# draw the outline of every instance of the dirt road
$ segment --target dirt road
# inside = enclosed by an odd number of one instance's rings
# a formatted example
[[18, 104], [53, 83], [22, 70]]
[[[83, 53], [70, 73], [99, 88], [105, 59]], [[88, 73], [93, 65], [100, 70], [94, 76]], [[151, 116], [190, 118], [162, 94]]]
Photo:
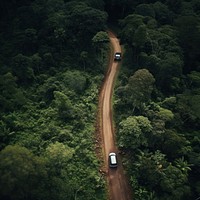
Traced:
[[[117, 70], [118, 70], [118, 62], [114, 62], [113, 56], [111, 56], [110, 64], [102, 89], [100, 97], [101, 119], [100, 129], [102, 133], [103, 145], [104, 157], [105, 161], [109, 188], [109, 199], [112, 200], [131, 200], [131, 196], [129, 190], [130, 192], [127, 182], [125, 175], [124, 177], [123, 169], [120, 158], [118, 155], [118, 165], [117, 169], [113, 169], [109, 168], [108, 161], [108, 154], [111, 152], [118, 152], [117, 148], [115, 145], [115, 140], [112, 122], [112, 108], [111, 104], [113, 85]], [[113, 46], [114, 52], [121, 52], [121, 48], [119, 44], [119, 40], [115, 37], [115, 35], [110, 32], [109, 33], [110, 41]]]

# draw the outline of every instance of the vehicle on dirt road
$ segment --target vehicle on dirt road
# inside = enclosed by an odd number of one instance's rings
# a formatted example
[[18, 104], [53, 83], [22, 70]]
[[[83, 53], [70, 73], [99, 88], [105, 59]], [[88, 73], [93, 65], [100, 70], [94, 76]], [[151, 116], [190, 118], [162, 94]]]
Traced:
[[109, 164], [110, 168], [116, 168], [117, 166], [117, 158], [116, 153], [112, 152], [110, 153], [109, 154]]
[[121, 53], [120, 52], [116, 52], [114, 56], [114, 61], [121, 61]]

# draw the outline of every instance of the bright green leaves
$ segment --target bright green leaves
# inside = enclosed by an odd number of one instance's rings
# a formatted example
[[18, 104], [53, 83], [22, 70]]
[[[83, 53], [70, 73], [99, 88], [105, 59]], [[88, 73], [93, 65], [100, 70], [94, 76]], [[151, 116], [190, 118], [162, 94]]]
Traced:
[[[1, 47], [0, 103], [0, 134], [1, 138], [0, 153], [0, 199], [19, 200], [39, 200], [48, 199], [55, 200], [106, 199], [104, 188], [104, 179], [99, 172], [99, 161], [95, 154], [94, 136], [95, 130], [94, 126], [95, 122], [99, 89], [103, 76], [99, 73], [105, 58], [108, 59], [109, 38], [105, 31], [106, 27], [107, 15], [103, 10], [105, 3], [101, 0], [85, 0], [84, 2], [67, 0], [37, 0], [28, 2], [23, 1], [12, 4], [3, 2], [1, 3], [2, 18], [0, 39]], [[98, 45], [101, 53], [95, 56], [95, 49]], [[6, 146], [10, 144], [17, 144], [21, 146]], [[98, 63], [100, 55], [104, 58]]]
[[143, 146], [147, 146], [147, 139], [145, 135], [146, 134], [150, 132], [152, 128], [149, 120], [146, 118], [142, 116], [139, 116], [135, 117], [129, 117], [121, 122], [120, 122], [119, 126], [120, 126], [118, 138], [118, 143], [121, 148], [125, 148], [136, 149], [139, 147]]
[[59, 163], [57, 164], [62, 163], [67, 163], [68, 160], [72, 158], [73, 152], [73, 150], [66, 145], [63, 145], [65, 144], [58, 142], [53, 143], [55, 144], [50, 144], [46, 149], [46, 153], [47, 157], [50, 161], [56, 165], [57, 161]]
[[170, 110], [160, 107], [159, 110], [158, 115], [160, 119], [166, 122], [167, 121], [171, 121], [174, 117], [174, 115], [171, 110]]
[[98, 32], [95, 36], [94, 36], [92, 40], [94, 44], [95, 43], [108, 43], [109, 42], [109, 38], [107, 33], [103, 31]]
[[62, 143], [58, 142], [53, 143], [55, 144], [51, 143], [46, 149], [45, 156], [48, 160], [48, 164], [50, 165], [52, 169], [52, 174], [54, 170], [55, 172], [55, 173], [59, 175], [61, 172], [61, 170], [66, 168], [69, 163], [69, 161], [72, 157], [74, 153], [74, 150], [70, 148], [66, 145]]

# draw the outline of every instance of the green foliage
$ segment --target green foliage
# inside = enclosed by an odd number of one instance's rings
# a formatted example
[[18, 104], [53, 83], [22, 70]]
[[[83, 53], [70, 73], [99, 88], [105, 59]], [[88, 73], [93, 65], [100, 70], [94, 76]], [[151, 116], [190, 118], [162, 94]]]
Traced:
[[182, 155], [188, 155], [191, 151], [190, 143], [183, 135], [179, 134], [172, 130], [168, 130], [163, 134], [163, 138], [164, 140], [161, 145], [162, 145], [161, 148], [164, 153], [171, 159], [173, 158], [173, 159], [178, 157]]
[[176, 108], [182, 119], [184, 125], [185, 124], [187, 126], [194, 126], [191, 128], [195, 128], [199, 121], [199, 101], [200, 96], [197, 94], [198, 95], [193, 94], [189, 94], [185, 93], [177, 96], [177, 104]]
[[51, 172], [52, 174], [55, 170], [55, 175], [59, 175], [61, 172], [61, 170], [66, 168], [68, 164], [70, 159], [72, 158], [74, 151], [74, 150], [70, 148], [66, 145], [63, 145], [65, 144], [59, 142], [55, 142], [54, 144], [51, 143], [46, 149], [45, 156], [48, 160], [48, 166], [49, 164], [52, 170]]
[[84, 51], [83, 50], [80, 54], [80, 60], [83, 62], [84, 68], [85, 71], [86, 64], [88, 57], [88, 52]]
[[200, 99], [199, 70], [200, 57], [199, 46], [200, 5], [198, 0], [186, 1], [179, 0], [155, 1], [83, 0], [85, 1], [63, 0], [8, 1], [2, 0], [0, 4], [1, 31], [0, 38], [0, 72], [0, 134], [1, 138], [0, 153], [0, 199], [50, 199], [54, 200], [75, 199], [106, 199], [104, 188], [104, 179], [98, 172], [99, 163], [94, 153], [94, 128], [98, 98], [98, 92], [108, 60], [109, 42], [107, 33], [105, 32], [107, 19], [110, 23], [120, 21], [119, 34], [121, 42], [124, 46], [122, 74], [116, 91], [115, 106], [118, 130], [117, 137], [121, 150], [125, 152], [128, 159], [125, 163], [134, 191], [134, 199], [152, 199], [156, 200], [185, 199], [195, 199], [199, 197], [200, 152], [199, 143], [200, 114], [199, 103]]
[[[16, 2], [8, 3], [1, 0], [0, 7], [2, 20], [0, 26], [2, 31], [0, 35], [1, 47], [0, 57], [1, 61], [0, 88], [1, 92], [0, 97], [0, 128], [1, 142], [0, 149], [3, 149], [1, 153], [1, 186], [0, 199], [50, 199], [54, 200], [75, 199], [105, 199], [106, 193], [104, 189], [105, 185], [104, 178], [98, 173], [99, 161], [94, 152], [94, 127], [96, 115], [99, 87], [103, 78], [102, 69], [107, 63], [109, 47], [109, 38], [105, 31], [107, 15], [103, 10], [104, 2], [100, 0], [93, 1], [87, 0], [83, 2], [75, 1], [51, 0], [47, 1], [37, 0], [26, 2]], [[95, 37], [101, 52], [97, 55], [94, 54], [95, 50], [93, 38]], [[4, 156], [4, 149], [10, 148], [9, 144], [13, 145], [11, 155]], [[105, 44], [101, 45], [101, 39]]]
[[155, 17], [158, 22], [162, 24], [171, 24], [173, 15], [173, 12], [169, 10], [167, 5], [164, 4], [159, 1], [156, 1], [153, 5], [154, 10], [155, 14]]
[[[161, 68], [161, 71], [159, 75], [160, 79], [159, 81], [160, 85], [161, 86], [163, 91], [167, 92], [168, 91], [177, 91], [180, 87], [180, 79], [182, 72], [183, 62], [178, 55], [173, 53], [168, 53], [170, 54], [166, 54], [164, 58], [159, 64]], [[175, 80], [177, 80], [177, 84], [176, 82]], [[174, 78], [178, 77], [177, 78], [177, 79]], [[160, 78], [163, 77], [165, 78]]]
[[143, 104], [148, 102], [151, 96], [151, 94], [153, 90], [153, 85], [155, 81], [154, 77], [153, 76], [148, 70], [144, 69], [139, 69], [141, 70], [136, 71], [133, 76], [132, 75], [129, 79], [128, 85], [126, 86], [127, 94], [129, 101], [131, 101], [133, 102], [133, 106], [138, 108], [141, 109]]
[[64, 83], [68, 88], [76, 93], [82, 93], [86, 88], [87, 81], [87, 77], [86, 74], [84, 74], [79, 71], [67, 71], [66, 73], [62, 73], [61, 77], [59, 78], [63, 81], [63, 85]]
[[0, 76], [0, 88], [1, 92], [0, 97], [0, 107], [1, 111], [12, 111], [17, 108], [20, 108], [24, 103], [25, 105], [25, 98], [23, 93], [16, 83], [17, 79], [16, 77], [12, 75], [13, 74], [9, 72], [5, 74]]
[[[40, 90], [32, 88], [31, 92], [35, 91], [35, 96], [30, 94], [29, 102], [34, 99], [38, 101], [29, 103], [24, 106], [24, 110], [14, 113], [7, 114], [2, 121], [2, 128], [4, 135], [4, 142], [16, 143], [25, 146], [36, 154], [44, 156], [48, 175], [48, 186], [42, 189], [45, 197], [51, 196], [51, 199], [62, 199], [67, 197], [69, 199], [83, 199], [83, 198], [90, 199], [94, 198], [99, 199], [104, 199], [104, 181], [98, 172], [99, 163], [93, 151], [93, 134], [95, 130], [93, 126], [94, 122], [97, 102], [98, 88], [97, 83], [99, 84], [102, 78], [101, 76], [92, 77], [88, 74], [69, 70], [65, 72], [56, 74], [54, 77], [50, 77], [42, 84], [38, 86]], [[39, 101], [46, 96], [45, 90], [48, 89], [48, 86], [57, 87], [52, 91], [55, 96], [51, 100], [47, 106], [44, 101]], [[48, 194], [44, 191], [51, 190]], [[69, 111], [73, 111], [70, 115]]]
[[[76, 42], [78, 38], [78, 41], [85, 46], [86, 46], [86, 42], [90, 42], [93, 36], [98, 32], [104, 30], [105, 26], [105, 22], [107, 17], [106, 13], [103, 12], [99, 10], [92, 8], [88, 6], [84, 3], [81, 3], [77, 4], [76, 2], [72, 2], [67, 5], [69, 5], [68, 9], [66, 13], [68, 18], [68, 22], [67, 27], [71, 32], [71, 40], [74, 41], [76, 36]], [[98, 26], [95, 25], [98, 24]]]
[[186, 195], [190, 195], [190, 190], [187, 184], [188, 169], [189, 171], [190, 169], [187, 162], [181, 159], [176, 160], [174, 164], [167, 162], [165, 155], [158, 151], [153, 153], [143, 152], [140, 151], [135, 158], [133, 162], [133, 166], [132, 166], [134, 170], [129, 172], [133, 175], [131, 180], [135, 187], [136, 185], [136, 195], [139, 200], [145, 197], [148, 199], [163, 199], [161, 200], [170, 199], [182, 199]]
[[105, 43], [109, 42], [109, 38], [107, 33], [102, 31], [98, 32], [93, 38], [92, 41], [95, 43]]
[[56, 91], [54, 91], [54, 95], [55, 99], [54, 103], [58, 110], [58, 114], [61, 119], [66, 119], [71, 118], [72, 120], [75, 116], [74, 110], [73, 109], [72, 104], [68, 97], [64, 94], [60, 92]]
[[96, 57], [99, 58], [98, 61], [101, 64], [99, 65], [104, 65], [105, 63], [105, 59], [106, 61], [107, 56], [106, 56], [109, 49], [109, 38], [107, 33], [103, 31], [101, 31], [97, 33], [92, 39], [92, 43], [95, 48], [96, 53]]
[[138, 116], [136, 117], [129, 117], [126, 119], [120, 122], [119, 126], [120, 126], [118, 138], [118, 141], [119, 147], [124, 148], [136, 149], [139, 147], [143, 146], [147, 146], [147, 141], [146, 134], [148, 134], [152, 129], [151, 125], [148, 119], [142, 116]]
[[145, 16], [149, 16], [154, 18], [155, 17], [155, 13], [153, 8], [151, 4], [139, 4], [136, 8], [135, 12], [140, 15]]
[[122, 28], [120, 35], [122, 40], [122, 42], [126, 42], [127, 43], [131, 46], [132, 46], [134, 41], [133, 36], [135, 32], [139, 26], [144, 25], [143, 21], [144, 19], [144, 17], [140, 15], [132, 14], [133, 15], [128, 15], [127, 17], [120, 21], [120, 25]]
[[179, 16], [176, 20], [175, 22], [178, 30], [179, 32], [179, 37], [180, 43], [184, 51], [185, 55], [185, 70], [186, 72], [190, 72], [192, 70], [196, 70], [199, 62], [199, 49], [198, 47], [200, 43], [200, 40], [198, 36], [200, 31], [199, 28], [200, 22], [198, 17], [194, 15], [190, 15], [186, 16]]
[[[199, 91], [197, 63], [199, 63], [199, 59], [197, 58], [198, 50], [193, 51], [198, 43], [198, 39], [194, 39], [197, 35], [197, 29], [199, 21], [199, 17], [195, 16], [194, 9], [190, 2], [181, 2], [167, 1], [167, 4], [162, 2], [157, 1], [156, 3], [148, 4], [143, 4], [139, 3], [135, 8], [135, 13], [129, 13], [125, 18], [120, 20], [120, 25], [121, 29], [120, 34], [122, 43], [125, 45], [125, 50], [122, 74], [120, 74], [121, 83], [119, 81], [115, 94], [115, 109], [117, 121], [119, 122], [118, 131], [118, 137], [119, 145], [123, 146], [122, 150], [128, 158], [125, 162], [129, 172], [130, 179], [134, 188], [134, 192], [137, 199], [189, 199], [198, 197], [194, 184], [190, 184], [198, 179], [194, 178], [199, 172], [199, 160], [197, 152], [200, 152], [196, 145], [198, 140], [195, 133], [199, 128], [199, 102]], [[133, 114], [147, 117], [151, 126], [151, 130], [148, 134], [144, 134], [143, 141], [146, 145], [139, 145], [134, 150], [134, 154], [132, 149], [135, 144], [141, 143], [141, 137], [135, 137], [133, 140], [133, 133], [138, 133], [137, 129], [132, 129], [125, 123], [127, 119], [132, 118]], [[129, 75], [134, 71], [145, 67], [151, 74], [154, 80], [149, 83], [148, 79], [141, 79], [142, 75], [137, 78]], [[153, 161], [153, 156], [157, 149], [164, 157], [159, 167]], [[179, 15], [174, 15], [174, 11], [177, 13], [187, 13], [188, 19], [186, 20], [188, 24], [184, 31], [184, 25], [184, 16]], [[193, 39], [186, 33], [193, 25], [192, 35], [194, 34]], [[141, 160], [137, 160], [139, 155], [141, 150], [144, 156], [147, 150], [147, 155], [142, 157]], [[176, 27], [172, 24], [173, 20], [175, 20]], [[195, 163], [195, 167], [189, 163]], [[173, 7], [177, 7], [176, 12]], [[133, 122], [132, 126], [137, 126]], [[175, 180], [178, 176], [180, 180]], [[193, 145], [192, 141], [196, 141]]]
[[173, 112], [167, 109], [162, 108], [160, 107], [158, 114], [159, 118], [164, 121], [170, 121], [174, 118], [174, 114], [172, 113]]
[[143, 47], [145, 43], [147, 40], [147, 33], [146, 26], [144, 25], [140, 25], [136, 30], [133, 37], [134, 38], [133, 45], [137, 47]]
[[13, 68], [13, 73], [18, 77], [19, 81], [25, 82], [32, 81], [34, 78], [34, 74], [33, 70], [31, 66], [31, 59], [28, 57], [21, 54], [19, 54], [13, 58], [12, 66]]
[[[130, 49], [130, 55], [127, 55], [133, 57], [132, 61], [134, 62], [133, 66], [137, 64], [139, 68], [146, 67], [153, 75], [156, 79], [156, 85], [160, 87], [161, 91], [165, 93], [171, 93], [179, 91], [181, 87], [181, 78], [183, 67], [183, 61], [181, 48], [178, 44], [177, 32], [174, 27], [168, 25], [158, 26], [156, 21], [150, 17], [145, 17], [141, 15], [131, 14], [127, 16], [127, 17], [120, 21], [121, 29], [120, 35], [123, 43], [127, 44], [128, 49]], [[169, 20], [168, 18], [170, 14], [165, 5], [158, 2], [153, 5], [157, 11], [158, 18], [160, 18], [160, 22], [164, 24]], [[146, 4], [140, 4], [139, 7], [143, 5], [153, 7]], [[161, 14], [162, 12], [166, 13], [166, 17]], [[158, 15], [162, 15], [163, 19], [162, 18]]]
[[163, 177], [160, 182], [162, 190], [167, 194], [163, 195], [163, 199], [167, 199], [171, 198], [176, 199], [182, 199], [186, 194], [190, 193], [190, 191], [189, 186], [186, 185], [187, 181], [187, 176], [178, 168], [170, 164], [164, 171]]
[[196, 88], [196, 87], [199, 88], [200, 86], [200, 72], [195, 71], [191, 71], [191, 72], [192, 73], [188, 74], [189, 80], [191, 85], [189, 86]]
[[45, 166], [45, 160], [41, 158], [35, 156], [26, 148], [15, 145], [16, 146], [8, 146], [0, 152], [0, 173], [1, 177], [0, 184], [0, 195], [2, 199], [41, 199], [45, 197], [44, 185], [47, 179], [47, 172]]
[[[199, 158], [199, 121], [199, 67], [199, 38], [199, 5], [198, 1], [169, 1], [147, 1], [143, 2], [135, 1], [134, 5], [130, 3], [132, 7], [124, 18], [119, 18], [120, 32], [121, 41], [125, 49], [123, 58], [122, 71], [120, 75], [120, 80], [115, 91], [115, 107], [118, 135], [119, 145], [123, 144], [124, 157], [126, 166], [134, 191], [135, 199], [159, 199], [163, 200], [176, 199], [197, 199], [199, 196]], [[133, 153], [132, 146], [132, 133], [138, 133], [137, 129], [131, 129], [127, 119], [132, 118], [132, 115], [147, 117], [152, 128], [150, 132], [146, 134], [144, 139], [145, 145], [137, 146]], [[144, 87], [139, 86], [141, 79], [131, 76], [132, 72], [145, 67], [151, 73], [155, 81], [155, 85], [147, 84], [148, 80], [142, 81]], [[161, 164], [157, 166], [153, 156], [158, 149], [163, 156]], [[111, 2], [114, 7], [121, 4], [117, 1]], [[140, 137], [134, 139], [134, 143], [140, 143]], [[131, 123], [133, 127], [136, 127], [135, 123]], [[150, 90], [146, 89], [151, 85]]]

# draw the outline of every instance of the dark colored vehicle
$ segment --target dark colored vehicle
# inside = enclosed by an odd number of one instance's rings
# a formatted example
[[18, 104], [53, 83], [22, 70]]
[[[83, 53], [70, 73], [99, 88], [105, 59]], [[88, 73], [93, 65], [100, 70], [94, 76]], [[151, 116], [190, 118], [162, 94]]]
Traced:
[[116, 153], [113, 152], [109, 154], [109, 164], [110, 168], [116, 168], [117, 166], [117, 158]]
[[114, 60], [117, 61], [121, 61], [121, 53], [120, 52], [116, 52], [114, 56]]

